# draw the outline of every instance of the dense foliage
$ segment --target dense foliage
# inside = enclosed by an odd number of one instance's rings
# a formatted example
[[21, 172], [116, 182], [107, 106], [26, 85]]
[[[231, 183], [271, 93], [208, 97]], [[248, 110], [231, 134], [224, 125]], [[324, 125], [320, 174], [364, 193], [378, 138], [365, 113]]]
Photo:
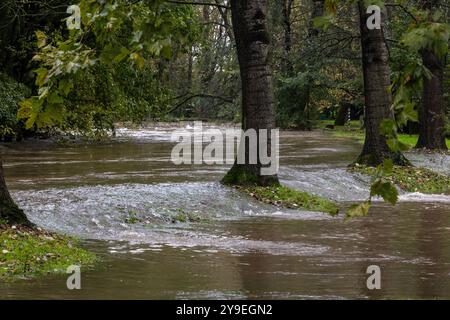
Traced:
[[24, 85], [17, 82], [4, 74], [0, 73], [0, 139], [10, 139], [21, 131], [21, 123], [19, 123], [17, 119], [18, 103], [28, 97], [31, 93], [29, 89]]

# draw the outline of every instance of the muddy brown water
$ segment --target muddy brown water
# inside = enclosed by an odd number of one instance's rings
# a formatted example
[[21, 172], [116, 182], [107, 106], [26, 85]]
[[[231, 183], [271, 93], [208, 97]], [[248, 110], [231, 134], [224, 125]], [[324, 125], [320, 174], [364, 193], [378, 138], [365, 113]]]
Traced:
[[[216, 165], [176, 166], [169, 161], [173, 144], [170, 140], [170, 128], [137, 130], [121, 130], [117, 140], [109, 144], [61, 147], [41, 140], [0, 146], [9, 185], [13, 196], [36, 224], [48, 229], [80, 237], [84, 246], [98, 254], [103, 260], [94, 270], [82, 270], [82, 290], [69, 291], [66, 287], [66, 275], [59, 275], [0, 284], [0, 298], [37, 298], [212, 299], [323, 299], [450, 298], [450, 195], [428, 196], [416, 193], [402, 193], [400, 202], [395, 208], [379, 202], [373, 208], [369, 217], [349, 220], [320, 213], [286, 210], [262, 204], [217, 183], [229, 167]], [[335, 138], [321, 132], [281, 132], [281, 179], [285, 184], [334, 199], [344, 207], [367, 198], [368, 180], [364, 177], [346, 172], [345, 166], [354, 160], [361, 148], [357, 141]], [[450, 174], [449, 157], [409, 154], [414, 163]], [[381, 290], [369, 291], [366, 285], [366, 270], [371, 264], [381, 267]], [[181, 212], [195, 213], [204, 220], [198, 223], [171, 223], [172, 218]], [[130, 215], [138, 217], [140, 222], [131, 224], [125, 222]]]

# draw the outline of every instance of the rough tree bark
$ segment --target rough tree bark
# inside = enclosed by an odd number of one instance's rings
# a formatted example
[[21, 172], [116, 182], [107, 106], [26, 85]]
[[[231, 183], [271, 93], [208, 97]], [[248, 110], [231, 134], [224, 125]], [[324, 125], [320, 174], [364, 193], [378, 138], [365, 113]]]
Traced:
[[[429, 50], [422, 51], [422, 60], [424, 65], [431, 71], [432, 75], [431, 79], [425, 79], [423, 84], [422, 103], [419, 113], [419, 139], [416, 148], [424, 148], [432, 150], [447, 150], [445, 135], [445, 113], [446, 109], [443, 86], [445, 65], [445, 59], [439, 58], [436, 54]], [[439, 5], [439, 0], [422, 0], [422, 8], [431, 10]]]
[[[259, 135], [258, 129], [267, 129], [269, 133], [268, 145], [267, 150], [271, 150], [270, 130], [275, 128], [275, 121], [274, 102], [270, 70], [268, 62], [268, 52], [270, 44], [270, 39], [267, 28], [267, 18], [268, 0], [232, 0], [231, 4], [233, 27], [240, 69], [242, 88], [242, 130], [255, 129]], [[237, 185], [256, 184], [265, 186], [279, 184], [277, 174], [271, 175], [261, 175], [262, 165], [258, 155], [256, 164], [250, 164], [248, 155], [249, 151], [248, 144], [246, 142], [246, 164], [235, 163], [223, 180], [224, 183]]]
[[392, 119], [394, 116], [391, 109], [392, 101], [392, 96], [388, 89], [390, 86], [389, 53], [384, 36], [383, 27], [380, 29], [369, 30], [367, 26], [367, 21], [369, 16], [366, 12], [366, 7], [363, 0], [358, 2], [360, 21], [360, 28], [362, 52], [362, 58], [364, 82], [365, 106], [365, 122], [366, 134], [364, 146], [361, 154], [355, 162], [371, 166], [376, 166], [382, 163], [386, 159], [391, 159], [397, 165], [409, 165], [408, 160], [404, 157], [402, 153], [391, 151], [386, 142], [386, 137], [379, 133], [381, 124], [384, 119]]
[[16, 205], [9, 192], [4, 178], [4, 173], [1, 158], [0, 160], [0, 218], [5, 221], [9, 224], [15, 224], [26, 225], [31, 226], [32, 225], [22, 210]]

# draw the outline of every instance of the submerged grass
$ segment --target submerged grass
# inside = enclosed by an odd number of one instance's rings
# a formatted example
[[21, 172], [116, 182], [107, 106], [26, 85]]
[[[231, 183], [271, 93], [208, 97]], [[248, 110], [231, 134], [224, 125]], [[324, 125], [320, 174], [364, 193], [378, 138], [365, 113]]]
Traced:
[[165, 212], [165, 216], [162, 220], [158, 220], [153, 217], [146, 217], [145, 215], [141, 214], [134, 210], [130, 210], [127, 215], [124, 219], [124, 223], [131, 225], [138, 224], [142, 224], [147, 226], [151, 226], [159, 224], [162, 222], [173, 223], [196, 223], [205, 222], [209, 219], [196, 211], [193, 212], [187, 211], [181, 208], [176, 209], [173, 213], [173, 209], [167, 208], [160, 208], [161, 212]]
[[333, 202], [324, 198], [284, 186], [272, 186], [268, 187], [252, 186], [239, 186], [238, 189], [248, 194], [259, 201], [278, 206], [293, 209], [302, 209], [328, 213], [332, 215], [337, 215], [339, 212], [339, 207]]
[[[393, 183], [403, 190], [409, 192], [419, 192], [427, 194], [445, 194], [450, 193], [450, 177], [424, 168], [394, 166], [392, 172], [385, 177], [385, 178]], [[377, 168], [362, 166], [352, 166], [349, 170], [352, 172], [357, 172], [363, 174], [374, 176]]]
[[31, 278], [53, 273], [65, 273], [67, 268], [71, 265], [76, 265], [84, 267], [92, 267], [97, 260], [95, 255], [79, 247], [76, 239], [61, 235], [44, 231], [38, 228], [18, 227], [6, 225], [4, 223], [0, 225], [0, 281], [13, 281], [18, 279]]
[[195, 212], [188, 212], [182, 209], [178, 209], [176, 214], [171, 217], [171, 222], [174, 223], [178, 223], [201, 222], [205, 222], [207, 219]]

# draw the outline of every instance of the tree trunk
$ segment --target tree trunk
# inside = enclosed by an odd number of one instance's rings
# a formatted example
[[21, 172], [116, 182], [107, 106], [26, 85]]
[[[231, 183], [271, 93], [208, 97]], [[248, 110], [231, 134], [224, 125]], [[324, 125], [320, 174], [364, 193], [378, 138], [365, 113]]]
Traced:
[[392, 103], [392, 96], [389, 90], [390, 85], [389, 54], [382, 29], [369, 30], [367, 27], [367, 20], [369, 16], [366, 12], [367, 7], [364, 5], [364, 1], [359, 1], [360, 28], [361, 38], [365, 102], [365, 121], [366, 135], [363, 150], [356, 162], [362, 164], [372, 166], [376, 166], [382, 163], [386, 159], [391, 159], [397, 165], [409, 165], [408, 160], [399, 152], [395, 152], [391, 151], [386, 142], [386, 137], [380, 134], [380, 127], [383, 120], [390, 119], [394, 117], [391, 107]]
[[5, 220], [9, 224], [18, 224], [31, 226], [32, 225], [22, 210], [19, 209], [10, 195], [5, 182], [3, 169], [1, 159], [0, 160], [0, 219]]
[[295, 0], [284, 0], [282, 6], [283, 4], [282, 12], [283, 18], [284, 40], [284, 54], [283, 71], [285, 75], [290, 75], [293, 73], [293, 69], [292, 62], [290, 57], [290, 53], [292, 48], [292, 34], [291, 17], [293, 2]]
[[[446, 111], [443, 85], [445, 64], [445, 59], [441, 59], [430, 50], [424, 50], [422, 53], [422, 60], [424, 65], [432, 72], [432, 79], [425, 79], [423, 86], [422, 105], [419, 111], [419, 139], [416, 148], [424, 148], [434, 150], [447, 150], [445, 135], [445, 123]], [[439, 1], [433, 0], [426, 0], [422, 2], [423, 8], [430, 10], [437, 6]]]
[[[233, 27], [241, 75], [242, 89], [242, 130], [255, 129], [259, 138], [258, 129], [267, 129], [269, 134], [267, 150], [271, 150], [270, 130], [275, 128], [275, 116], [271, 77], [268, 61], [268, 52], [270, 44], [270, 39], [267, 28], [267, 12], [268, 0], [231, 0]], [[223, 182], [229, 184], [240, 185], [244, 184], [275, 185], [279, 183], [277, 174], [271, 175], [262, 175], [261, 170], [263, 166], [258, 155], [256, 164], [250, 164], [248, 155], [250, 151], [246, 142], [245, 155], [245, 164], [240, 164], [236, 162], [224, 178]]]
[[349, 111], [350, 111], [351, 105], [349, 102], [345, 101], [344, 101], [340, 103], [337, 115], [336, 114], [335, 126], [343, 126], [347, 123]]
[[192, 92], [193, 82], [193, 71], [194, 55], [193, 48], [192, 45], [189, 49], [188, 58], [188, 66], [187, 85], [187, 92]]

